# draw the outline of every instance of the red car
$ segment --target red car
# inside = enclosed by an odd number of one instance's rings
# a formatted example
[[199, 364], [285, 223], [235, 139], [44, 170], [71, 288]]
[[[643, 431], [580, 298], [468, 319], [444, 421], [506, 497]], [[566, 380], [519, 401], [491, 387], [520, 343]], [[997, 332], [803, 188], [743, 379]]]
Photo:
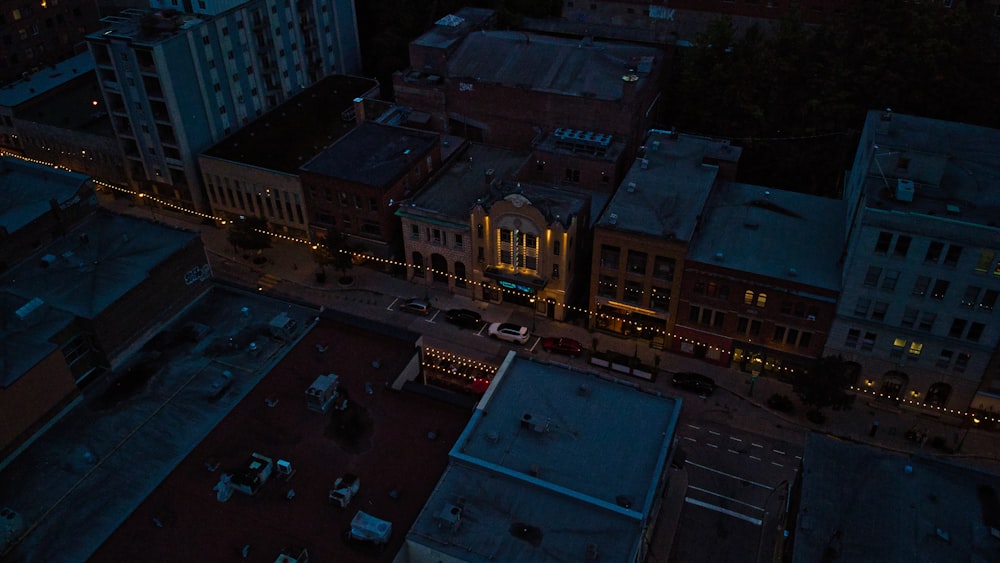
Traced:
[[576, 357], [580, 355], [583, 349], [581, 343], [575, 340], [568, 338], [550, 338], [542, 339], [542, 346], [546, 351], [558, 353]]

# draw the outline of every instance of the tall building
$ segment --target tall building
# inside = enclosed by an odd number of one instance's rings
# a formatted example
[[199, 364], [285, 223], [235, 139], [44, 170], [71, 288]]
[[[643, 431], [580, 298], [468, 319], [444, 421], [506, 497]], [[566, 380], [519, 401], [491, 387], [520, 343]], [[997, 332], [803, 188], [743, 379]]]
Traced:
[[38, 0], [34, 2], [3, 2], [0, 11], [0, 84], [5, 84], [87, 50], [84, 40], [86, 34], [94, 31], [100, 27], [98, 3], [94, 0]]
[[995, 311], [1000, 293], [1000, 189], [1000, 158], [994, 148], [1000, 145], [1000, 130], [897, 114], [887, 110], [869, 112], [845, 191], [848, 209], [847, 244], [844, 250], [843, 292], [824, 353], [841, 355], [860, 371], [859, 387], [881, 399], [947, 409], [968, 409], [975, 398], [985, 411], [1000, 407], [1000, 399], [976, 392], [982, 382], [996, 380], [996, 367], [990, 368], [1000, 339], [1000, 326]]
[[222, 1], [198, 0], [184, 3], [184, 12], [166, 8], [150, 11], [130, 9], [117, 16], [103, 18], [109, 27], [87, 37], [94, 59], [101, 87], [126, 163], [126, 171], [134, 188], [206, 213], [210, 206], [199, 181], [196, 155], [322, 78], [335, 73], [358, 74], [361, 64], [353, 0], [282, 2], [278, 0]]

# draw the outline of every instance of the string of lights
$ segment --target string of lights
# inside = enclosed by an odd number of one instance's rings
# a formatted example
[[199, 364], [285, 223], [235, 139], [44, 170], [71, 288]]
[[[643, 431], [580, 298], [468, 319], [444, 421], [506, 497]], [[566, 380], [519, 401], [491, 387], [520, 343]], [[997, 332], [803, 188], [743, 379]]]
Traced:
[[909, 405], [963, 417], [973, 417], [980, 420], [986, 420], [992, 422], [1000, 422], [1000, 418], [993, 416], [989, 416], [979, 411], [968, 411], [929, 404], [912, 399], [902, 398], [892, 395], [876, 391], [868, 386], [852, 386], [848, 388], [853, 391], [873, 398], [890, 400]]
[[[731, 355], [729, 350], [658, 328], [639, 324], [629, 319], [619, 316], [562, 303], [555, 304], [568, 310], [588, 315], [588, 318], [616, 320], [641, 330], [648, 331], [689, 344], [720, 353], [724, 357]], [[368, 254], [339, 250], [356, 258], [393, 266], [425, 270], [433, 275], [442, 276], [476, 286], [483, 287], [513, 295], [521, 295], [515, 291], [460, 277], [452, 273], [389, 259], [376, 257]], [[155, 203], [163, 207], [191, 215], [215, 221], [222, 225], [228, 224], [230, 220], [183, 207], [148, 194], [100, 180], [91, 178], [95, 184]], [[851, 386], [850, 390], [869, 396], [896, 400], [914, 406], [966, 417], [976, 417], [993, 422], [1000, 422], [1000, 419], [977, 412], [965, 411], [932, 405], [909, 399], [898, 399], [865, 387]], [[425, 358], [435, 358], [453, 362], [461, 366], [468, 366], [493, 375], [496, 371], [497, 367], [428, 347]], [[315, 242], [283, 234], [257, 229], [257, 231], [277, 239], [310, 246], [314, 250], [319, 247]], [[9, 156], [37, 164], [73, 172], [69, 168], [27, 157], [0, 148], [0, 155]], [[797, 368], [786, 366], [771, 366], [776, 371], [797, 372]]]

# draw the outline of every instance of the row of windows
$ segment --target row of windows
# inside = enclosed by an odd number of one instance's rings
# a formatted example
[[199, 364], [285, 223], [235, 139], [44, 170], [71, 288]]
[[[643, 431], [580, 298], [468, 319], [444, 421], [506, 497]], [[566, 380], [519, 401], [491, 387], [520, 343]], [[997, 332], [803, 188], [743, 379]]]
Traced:
[[[775, 325], [771, 337], [771, 341], [779, 345], [783, 344], [793, 347], [806, 348], [810, 346], [813, 336], [812, 332], [782, 325]], [[724, 312], [705, 307], [691, 306], [689, 310], [688, 320], [692, 323], [719, 329], [723, 328], [726, 316]], [[740, 316], [737, 320], [737, 332], [748, 337], [756, 337], [760, 335], [762, 324], [760, 320]]]
[[[413, 240], [424, 240], [436, 245], [447, 246], [448, 233], [440, 229], [436, 228], [425, 227], [424, 232], [425, 236], [421, 238], [421, 226], [415, 223], [410, 225], [410, 238]], [[452, 233], [452, 248], [460, 249], [464, 247], [464, 238], [462, 234], [458, 233]]]
[[[998, 291], [971, 284], [966, 287], [960, 304], [968, 308], [976, 307], [987, 312], [992, 312], [1000, 295]], [[863, 286], [873, 288], [877, 287], [888, 292], [894, 292], [900, 279], [900, 270], [884, 270], [880, 266], [869, 266], [863, 281]], [[934, 279], [925, 275], [918, 275], [914, 281], [911, 292], [915, 296], [925, 296], [930, 288], [930, 296], [937, 300], [942, 300], [946, 297], [951, 284], [950, 280]]]
[[[937, 314], [929, 311], [920, 312], [916, 307], [905, 307], [899, 326], [906, 328], [916, 328], [921, 331], [932, 332], [937, 319]], [[983, 322], [970, 321], [963, 318], [957, 317], [953, 319], [947, 335], [953, 338], [964, 338], [973, 342], [978, 342], [987, 326]], [[854, 316], [880, 322], [884, 322], [888, 314], [890, 303], [882, 301], [873, 301], [867, 297], [859, 297], [855, 305]]]
[[276, 218], [285, 222], [305, 223], [301, 203], [297, 194], [286, 191], [267, 188], [254, 194], [245, 192], [239, 180], [233, 180], [231, 187], [229, 177], [220, 178], [218, 175], [213, 177], [205, 176], [210, 200], [214, 206], [227, 208], [233, 210], [238, 210], [248, 215], [259, 215], [271, 219]]
[[[956, 267], [964, 252], [964, 247], [956, 244], [948, 244], [938, 241], [930, 241], [924, 254], [923, 263], [929, 265], [941, 265], [952, 268]], [[899, 235], [886, 231], [881, 231], [878, 236], [873, 253], [879, 255], [905, 259], [909, 253], [913, 241], [912, 237], [905, 235]], [[993, 275], [1000, 276], [1000, 261], [996, 260], [996, 252], [989, 249], [982, 249], [976, 262], [975, 271], [979, 273], [992, 272]]]
[[[660, 311], [668, 311], [671, 297], [671, 289], [653, 286], [650, 290], [648, 308]], [[623, 287], [623, 291], [620, 297], [624, 302], [639, 306], [647, 306], [643, 301], [643, 285], [639, 282], [626, 280]], [[601, 275], [598, 280], [598, 287], [597, 292], [599, 296], [614, 299], [619, 299], [617, 279], [613, 276]]]
[[[924, 350], [924, 343], [896, 337], [893, 340], [889, 356], [894, 359], [900, 359], [905, 355], [909, 361], [918, 361]], [[951, 369], [960, 373], [966, 370], [971, 358], [970, 354], [943, 348], [935, 362], [935, 367], [942, 369]], [[862, 334], [861, 329], [849, 329], [844, 344], [847, 349], [858, 349], [869, 352], [874, 349], [878, 336], [875, 332], [867, 331]]]
[[[647, 253], [635, 250], [628, 250], [625, 265], [625, 272], [632, 274], [645, 275], [649, 264], [649, 257]], [[622, 251], [620, 247], [608, 245], [601, 245], [600, 267], [611, 270], [618, 270], [622, 267], [620, 263]], [[675, 259], [656, 255], [652, 263], [653, 268], [652, 277], [659, 279], [665, 279], [669, 280], [673, 278], [676, 265]]]

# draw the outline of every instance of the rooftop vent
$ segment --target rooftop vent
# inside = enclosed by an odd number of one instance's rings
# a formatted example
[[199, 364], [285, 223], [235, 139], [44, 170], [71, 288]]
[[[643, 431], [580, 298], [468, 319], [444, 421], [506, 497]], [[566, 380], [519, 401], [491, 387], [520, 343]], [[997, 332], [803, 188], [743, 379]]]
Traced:
[[55, 255], [51, 254], [46, 254], [41, 258], [40, 265], [42, 268], [46, 268], [50, 266], [55, 263], [56, 259], [57, 259]]
[[445, 504], [441, 511], [438, 513], [439, 527], [447, 526], [454, 530], [455, 530], [460, 526], [461, 522], [462, 508], [451, 504]]
[[724, 254], [721, 252], [717, 252], [714, 256], [715, 261], [720, 262], [722, 262], [724, 258]]
[[45, 303], [42, 299], [36, 297], [33, 298], [24, 305], [16, 310], [16, 314], [19, 319], [23, 320]]
[[615, 213], [611, 213], [609, 217], [609, 223], [612, 225], [616, 225], [618, 220], [618, 215]]
[[952, 204], [949, 204], [946, 206], [946, 210], [949, 215], [959, 215], [961, 211], [960, 207], [956, 205]]
[[627, 192], [630, 193], [634, 193], [636, 190], [636, 183], [634, 182], [629, 182], [627, 186]]
[[915, 190], [913, 181], [908, 179], [899, 178], [897, 181], [897, 185], [895, 194], [895, 198], [897, 201], [908, 202], [912, 202], [913, 200]]
[[640, 160], [640, 169], [644, 170], [648, 169], [649, 163], [648, 159], [644, 158]]
[[797, 277], [798, 273], [797, 269], [792, 267], [788, 269], [788, 275], [791, 277]]

